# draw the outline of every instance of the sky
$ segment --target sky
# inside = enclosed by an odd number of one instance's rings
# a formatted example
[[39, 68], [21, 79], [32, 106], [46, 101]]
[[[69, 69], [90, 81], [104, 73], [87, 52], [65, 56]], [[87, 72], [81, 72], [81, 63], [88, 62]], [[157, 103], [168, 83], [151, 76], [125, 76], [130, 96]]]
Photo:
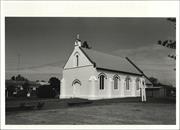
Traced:
[[[143, 70], [146, 75], [150, 77], [152, 76], [157, 78], [164, 83], [175, 85], [175, 71], [173, 70], [175, 67], [175, 60], [168, 57], [168, 54], [174, 54], [175, 50], [163, 47], [157, 44], [157, 40], [175, 40], [175, 25], [164, 18], [116, 18], [70, 17], [6, 17], [5, 26], [5, 59], [6, 79], [10, 79], [13, 75], [17, 75], [19, 73], [30, 80], [43, 80], [48, 81], [50, 77], [56, 77], [60, 79], [62, 78], [62, 74], [63, 66], [74, 49], [74, 44], [77, 34], [79, 34], [82, 41], [87, 41], [90, 46], [95, 50], [122, 57], [128, 57], [139, 67]], [[18, 56], [19, 58], [19, 68], [18, 65]]]

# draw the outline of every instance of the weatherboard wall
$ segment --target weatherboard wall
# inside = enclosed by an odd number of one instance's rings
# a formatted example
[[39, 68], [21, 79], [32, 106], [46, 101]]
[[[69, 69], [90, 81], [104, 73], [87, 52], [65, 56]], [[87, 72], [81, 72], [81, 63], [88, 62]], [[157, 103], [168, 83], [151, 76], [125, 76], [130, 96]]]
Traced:
[[[120, 70], [116, 72], [104, 70], [97, 69], [94, 65], [93, 61], [91, 61], [87, 55], [78, 47], [80, 46], [75, 46], [73, 51], [64, 67], [63, 72], [63, 77], [61, 81], [61, 85], [60, 98], [82, 98], [95, 100], [98, 99], [118, 98], [129, 97], [135, 97], [140, 96], [140, 90], [141, 89], [136, 90], [136, 80], [139, 76], [140, 80], [140, 88], [142, 87], [142, 81], [145, 79], [140, 75], [136, 74], [124, 73], [119, 73], [124, 70]], [[100, 73], [104, 73], [106, 75], [106, 79], [104, 81], [104, 89], [100, 89], [100, 85], [99, 76]], [[118, 75], [120, 78], [118, 82], [118, 88], [114, 90], [114, 81], [113, 79], [114, 75]], [[126, 82], [125, 80], [128, 75], [131, 78], [129, 90], [126, 90]], [[77, 59], [77, 54], [78, 56], [78, 62]]]

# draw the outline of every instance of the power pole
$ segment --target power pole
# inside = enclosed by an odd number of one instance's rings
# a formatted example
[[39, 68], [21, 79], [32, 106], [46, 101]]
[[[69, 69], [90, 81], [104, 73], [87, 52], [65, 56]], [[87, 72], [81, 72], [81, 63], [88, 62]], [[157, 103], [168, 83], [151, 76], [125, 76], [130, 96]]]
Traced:
[[[140, 91], [141, 95], [142, 102], [146, 102], [146, 88], [145, 81], [142, 82], [141, 93]], [[136, 65], [135, 64], [135, 63], [131, 61], [128, 57], [125, 58], [139, 71], [142, 75], [144, 77], [148, 80], [153, 84], [149, 78], [148, 79], [148, 75], [147, 77], [142, 70]]]
[[21, 54], [18, 53], [18, 62], [17, 69], [17, 73], [20, 74], [20, 60]]

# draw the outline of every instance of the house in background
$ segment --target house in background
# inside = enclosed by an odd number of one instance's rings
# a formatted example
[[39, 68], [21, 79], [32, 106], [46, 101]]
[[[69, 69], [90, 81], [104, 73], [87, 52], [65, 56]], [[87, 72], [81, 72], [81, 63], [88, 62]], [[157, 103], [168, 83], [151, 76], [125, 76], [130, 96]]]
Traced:
[[145, 96], [145, 78], [127, 59], [115, 56], [100, 52], [90, 49], [82, 48], [81, 42], [78, 38], [75, 42], [74, 50], [67, 61], [63, 69], [63, 76], [61, 81], [61, 85], [60, 98], [74, 98], [74, 97], [94, 100], [99, 99], [117, 98], [130, 97], [140, 97], [140, 87]]
[[146, 83], [146, 87], [147, 85], [146, 90], [146, 94], [147, 98], [160, 98], [176, 96], [176, 88], [171, 85], [164, 83], [160, 82], [154, 83], [152, 83], [147, 80]]
[[5, 90], [6, 96], [6, 98], [14, 96], [21, 96], [26, 94], [26, 91], [25, 93], [24, 88], [27, 88], [28, 93], [32, 96], [35, 96], [36, 95], [36, 91], [37, 89], [40, 85], [33, 81], [22, 81], [10, 80], [6, 80], [5, 83], [6, 92]]
[[19, 92], [17, 91], [23, 90], [23, 86], [25, 83], [25, 81], [21, 81], [9, 80], [5, 80], [5, 88], [6, 92], [5, 90], [6, 96], [7, 97], [9, 97], [17, 94]]
[[36, 81], [36, 84], [43, 85], [51, 85], [49, 83], [43, 80], [39, 81]]

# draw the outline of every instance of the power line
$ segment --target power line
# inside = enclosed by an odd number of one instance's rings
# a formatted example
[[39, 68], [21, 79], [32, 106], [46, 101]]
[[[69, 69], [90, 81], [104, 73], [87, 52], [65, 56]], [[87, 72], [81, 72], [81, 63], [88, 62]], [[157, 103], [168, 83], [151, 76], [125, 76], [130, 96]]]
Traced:
[[[19, 70], [32, 69], [44, 67], [50, 65], [54, 65], [58, 63], [62, 62], [62, 60], [58, 61], [45, 64], [37, 65], [33, 66], [25, 67], [20, 68], [19, 65], [20, 62], [18, 62], [18, 69], [17, 69], [19, 73]], [[64, 64], [64, 61], [63, 62]], [[13, 69], [12, 68], [12, 70], [13, 70]]]
[[[60, 60], [45, 64], [38, 65], [25, 67], [20, 67], [21, 61], [21, 54], [18, 53], [18, 61], [17, 70], [19, 75], [20, 70], [31, 69], [33, 69], [43, 67], [50, 65], [54, 65], [58, 63], [62, 62], [63, 65], [66, 61], [67, 60]], [[136, 62], [134, 62], [140, 66], [156, 65], [160, 65], [163, 66], [161, 65], [168, 66], [173, 66], [176, 64], [169, 64], [155, 63], [148, 63]], [[14, 70], [14, 68], [10, 69], [13, 70]]]

